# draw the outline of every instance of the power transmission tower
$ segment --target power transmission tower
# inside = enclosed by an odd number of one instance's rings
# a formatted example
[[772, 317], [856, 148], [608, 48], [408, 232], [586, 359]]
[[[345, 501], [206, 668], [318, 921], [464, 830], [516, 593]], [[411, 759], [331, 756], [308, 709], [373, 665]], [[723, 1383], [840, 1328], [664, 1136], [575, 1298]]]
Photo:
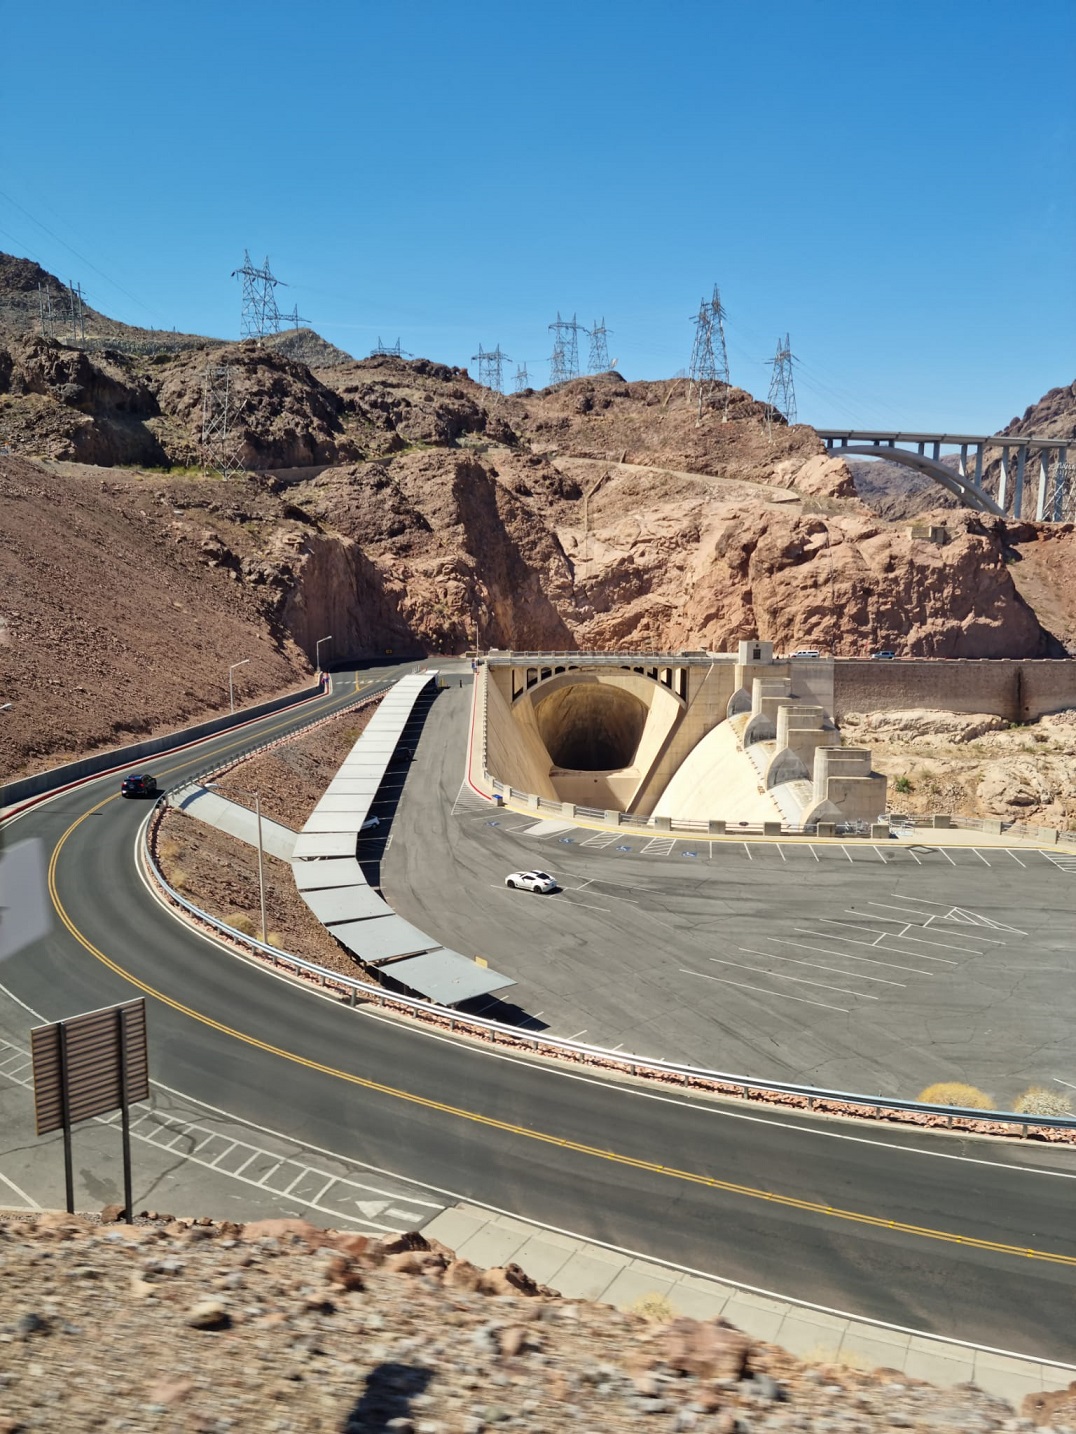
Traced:
[[54, 319], [51, 298], [51, 288], [47, 283], [44, 287], [40, 282], [38, 286], [39, 306], [39, 314], [41, 335], [44, 339], [52, 337]]
[[414, 356], [402, 349], [399, 337], [394, 345], [385, 345], [378, 335], [377, 343], [375, 347], [370, 350], [369, 357], [382, 356], [392, 356], [400, 358]]
[[214, 471], [224, 479], [241, 470], [234, 425], [240, 409], [235, 405], [232, 389], [230, 365], [209, 365], [205, 369], [203, 391], [202, 460], [206, 471]]
[[81, 285], [69, 284], [67, 293], [71, 331], [72, 346], [85, 338], [85, 326], [82, 299]]
[[232, 273], [233, 278], [239, 277], [242, 282], [242, 306], [241, 329], [242, 337], [260, 338], [279, 331], [281, 317], [276, 303], [275, 288], [283, 282], [274, 277], [270, 271], [268, 256], [260, 269], [253, 266], [248, 250], [244, 250], [244, 265]]
[[550, 361], [550, 385], [555, 384], [579, 377], [578, 342], [579, 325], [574, 314], [572, 321], [562, 321], [558, 310], [556, 322], [548, 326], [554, 335], [554, 346]]
[[310, 320], [299, 315], [297, 303], [291, 313], [278, 314], [279, 322], [287, 324], [297, 329], [310, 323]]
[[526, 363], [517, 366], [517, 370], [514, 383], [514, 392], [519, 394], [530, 387], [530, 381]]
[[589, 342], [589, 360], [588, 369], [590, 373], [605, 373], [609, 368], [609, 362], [607, 338], [610, 331], [606, 329], [603, 316], [600, 324], [596, 321], [594, 327], [588, 332]]
[[797, 414], [793, 372], [794, 357], [791, 353], [789, 336], [786, 332], [783, 341], [779, 338], [772, 366], [773, 371], [768, 394], [767, 433], [771, 430], [773, 413], [777, 411], [783, 414], [789, 426], [797, 422]]
[[698, 399], [698, 417], [700, 422], [705, 402], [719, 382], [725, 386], [725, 405], [723, 421], [727, 420], [729, 392], [731, 386], [724, 326], [726, 314], [720, 299], [718, 288], [715, 284], [711, 301], [701, 300], [698, 314], [694, 318], [696, 330], [689, 368], [690, 378]]
[[502, 365], [506, 362], [511, 362], [510, 358], [502, 352], [499, 345], [492, 351], [484, 351], [480, 343], [478, 354], [472, 356], [472, 362], [478, 362], [478, 383], [498, 392], [503, 392]]

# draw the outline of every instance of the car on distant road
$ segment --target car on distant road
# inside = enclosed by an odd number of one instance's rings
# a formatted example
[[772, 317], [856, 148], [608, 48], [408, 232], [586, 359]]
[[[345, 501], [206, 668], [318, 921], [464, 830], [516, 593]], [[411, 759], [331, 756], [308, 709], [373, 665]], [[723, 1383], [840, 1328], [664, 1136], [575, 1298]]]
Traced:
[[520, 871], [508, 875], [505, 879], [505, 884], [508, 888], [528, 890], [535, 893], [548, 894], [557, 891], [557, 884], [554, 878], [547, 873], [539, 871]]
[[893, 651], [885, 650], [881, 650], [871, 653], [871, 660], [895, 660], [896, 655]]
[[790, 654], [791, 659], [815, 659], [820, 657], [820, 651], [816, 649], [799, 649]]
[[121, 786], [121, 796], [126, 797], [156, 796], [159, 791], [155, 778], [148, 774], [131, 774], [123, 779]]

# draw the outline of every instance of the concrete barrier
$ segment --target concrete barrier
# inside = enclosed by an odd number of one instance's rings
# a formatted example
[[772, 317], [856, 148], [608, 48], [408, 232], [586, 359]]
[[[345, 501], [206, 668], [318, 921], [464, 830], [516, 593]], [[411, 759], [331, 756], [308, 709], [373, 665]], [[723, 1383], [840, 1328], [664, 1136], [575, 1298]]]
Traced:
[[9, 783], [0, 788], [0, 808], [12, 807], [32, 798], [107, 772], [128, 766], [269, 715], [319, 695], [322, 689], [316, 685], [281, 697], [183, 729], [83, 758]]

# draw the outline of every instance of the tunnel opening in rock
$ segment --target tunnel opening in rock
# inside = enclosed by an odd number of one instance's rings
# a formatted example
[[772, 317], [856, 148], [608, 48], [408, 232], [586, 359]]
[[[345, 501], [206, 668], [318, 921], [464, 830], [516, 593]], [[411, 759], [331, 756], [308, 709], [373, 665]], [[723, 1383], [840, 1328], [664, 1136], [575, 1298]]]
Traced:
[[594, 682], [580, 682], [563, 687], [536, 704], [536, 718], [540, 735], [554, 765], [562, 769], [581, 771], [613, 771], [632, 766], [646, 723], [648, 709], [639, 698], [619, 688]]

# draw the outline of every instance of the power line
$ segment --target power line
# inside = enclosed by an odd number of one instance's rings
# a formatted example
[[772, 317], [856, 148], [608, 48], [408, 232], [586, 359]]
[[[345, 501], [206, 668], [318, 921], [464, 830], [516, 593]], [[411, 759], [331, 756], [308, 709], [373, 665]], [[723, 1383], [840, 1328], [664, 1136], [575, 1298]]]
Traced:
[[530, 383], [527, 365], [523, 364], [517, 365], [517, 369], [514, 382], [514, 392], [518, 394], [524, 391], [530, 387]]
[[309, 319], [299, 315], [297, 303], [291, 313], [284, 313], [278, 314], [279, 322], [291, 325], [296, 330], [310, 323]]
[[157, 317], [161, 317], [158, 312], [133, 295], [76, 250], [41, 221], [4, 191], [0, 190], [0, 197], [6, 200], [21, 212], [47, 234], [118, 291], [123, 294], [140, 308]]

